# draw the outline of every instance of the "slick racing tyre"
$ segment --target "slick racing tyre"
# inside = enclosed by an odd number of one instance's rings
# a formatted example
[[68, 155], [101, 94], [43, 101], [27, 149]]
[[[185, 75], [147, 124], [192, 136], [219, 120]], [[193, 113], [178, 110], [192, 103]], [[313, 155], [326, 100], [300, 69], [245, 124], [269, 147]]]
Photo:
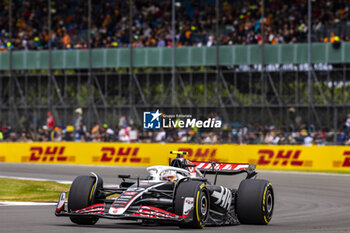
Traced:
[[273, 212], [274, 208], [274, 194], [272, 186], [270, 182], [266, 180], [253, 179], [255, 180], [246, 179], [241, 182], [237, 193], [236, 212], [240, 223], [245, 224], [254, 224], [265, 225], [269, 223], [272, 217]]
[[[69, 212], [85, 208], [95, 203], [94, 196], [95, 183], [96, 178], [91, 176], [77, 176], [73, 182], [70, 188], [68, 200], [68, 208]], [[86, 216], [71, 216], [70, 219], [72, 222], [81, 225], [94, 225], [98, 221], [98, 217]], [[96, 190], [102, 187], [101, 182], [98, 182], [100, 187], [96, 187]]]
[[185, 201], [191, 202], [191, 207], [193, 204], [192, 216], [193, 216], [192, 220], [186, 223], [181, 223], [179, 226], [182, 228], [203, 228], [208, 217], [210, 204], [209, 202], [208, 193], [205, 185], [202, 181], [188, 180], [180, 182], [177, 186], [175, 193], [174, 204], [174, 209], [176, 214], [181, 216], [186, 214], [184, 210], [185, 205]]

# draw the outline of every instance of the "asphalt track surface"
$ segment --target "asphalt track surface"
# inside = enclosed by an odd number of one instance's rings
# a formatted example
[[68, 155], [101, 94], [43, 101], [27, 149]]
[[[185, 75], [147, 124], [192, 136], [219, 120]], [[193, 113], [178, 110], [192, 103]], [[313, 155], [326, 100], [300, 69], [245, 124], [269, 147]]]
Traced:
[[[350, 175], [282, 173], [270, 172], [260, 172], [258, 178], [271, 180], [275, 193], [275, 209], [273, 218], [268, 226], [253, 226], [249, 225], [214, 227], [209, 227], [195, 231], [212, 232], [350, 232]], [[80, 226], [72, 224], [68, 218], [54, 216], [54, 206], [15, 207], [9, 206], [0, 206], [0, 232], [9, 232], [13, 233], [20, 232], [32, 233], [45, 232], [56, 232], [60, 233], [69, 232], [79, 233], [100, 232], [120, 232], [127, 233], [138, 232], [189, 232], [194, 230], [179, 229], [175, 226], [166, 226], [142, 225], [134, 222], [106, 220], [102, 218], [95, 226]], [[78, 175], [88, 174], [93, 171], [101, 175], [106, 183], [113, 184], [120, 182], [116, 174], [126, 174], [130, 173], [135, 176], [142, 176], [146, 175], [145, 168], [123, 167], [70, 166], [58, 165], [5, 164], [0, 164], [0, 176], [12, 176], [64, 180], [72, 180]], [[241, 177], [221, 176], [218, 181], [219, 183], [232, 186], [238, 186]]]

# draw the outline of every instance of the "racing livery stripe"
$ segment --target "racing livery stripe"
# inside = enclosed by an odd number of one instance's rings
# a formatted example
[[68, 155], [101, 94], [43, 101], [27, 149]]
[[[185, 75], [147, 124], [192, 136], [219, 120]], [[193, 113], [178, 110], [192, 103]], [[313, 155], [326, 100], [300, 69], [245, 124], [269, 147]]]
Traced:
[[[236, 170], [243, 170], [248, 168], [249, 166], [249, 164], [241, 164], [223, 163], [216, 163], [214, 169], [217, 170], [231, 170], [229, 171]], [[192, 161], [192, 164], [195, 164], [197, 168], [202, 169], [211, 169], [212, 167], [212, 163], [210, 162], [200, 162]]]
[[[159, 186], [164, 184], [162, 183], [157, 183], [155, 184], [150, 186], [141, 191], [135, 191], [137, 194], [131, 198], [127, 204], [123, 204], [123, 205], [119, 207], [118, 204], [118, 199], [116, 199], [112, 205], [109, 210], [109, 214], [116, 215], [120, 215], [124, 213], [129, 207], [133, 202], [135, 200], [139, 197], [145, 192], [152, 188], [158, 187]], [[123, 194], [119, 197], [122, 198], [123, 198]], [[128, 192], [132, 190], [130, 190], [125, 191]]]
[[104, 210], [105, 207], [104, 204], [94, 204], [94, 205], [81, 209], [73, 211], [71, 212], [76, 213], [78, 213], [83, 212], [81, 213], [85, 212], [83, 213], [88, 212], [93, 212], [97, 210]]
[[153, 211], [158, 211], [158, 212], [173, 216], [173, 217], [177, 217], [180, 218], [183, 216], [177, 215], [175, 214], [164, 210], [156, 207], [150, 206], [141, 206], [140, 209], [149, 209]]
[[149, 218], [168, 219], [179, 219], [184, 217], [173, 213], [160, 209], [155, 207], [149, 206], [141, 206], [139, 210], [133, 215], [136, 216], [145, 217]]

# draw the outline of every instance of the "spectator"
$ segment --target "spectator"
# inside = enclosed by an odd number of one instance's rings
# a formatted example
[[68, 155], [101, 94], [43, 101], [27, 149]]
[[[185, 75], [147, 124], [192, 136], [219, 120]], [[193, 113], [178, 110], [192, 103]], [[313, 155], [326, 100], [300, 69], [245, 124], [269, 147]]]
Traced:
[[313, 141], [313, 139], [307, 131], [308, 130], [304, 129], [301, 131], [301, 135], [303, 138], [303, 145], [310, 146], [312, 145]]
[[[58, 142], [62, 141], [93, 142], [112, 142], [116, 141], [125, 142], [138, 142], [149, 143], [153, 142], [162, 143], [219, 143], [252, 144], [268, 144], [277, 145], [281, 144], [318, 145], [326, 145], [335, 143], [341, 145], [350, 145], [349, 137], [350, 133], [346, 121], [343, 129], [338, 129], [335, 133], [332, 128], [328, 129], [324, 127], [318, 128], [314, 124], [305, 125], [302, 119], [298, 120], [295, 125], [277, 127], [273, 125], [266, 126], [254, 122], [245, 125], [240, 123], [224, 123], [221, 129], [210, 130], [201, 128], [167, 128], [156, 130], [148, 130], [136, 125], [127, 126], [127, 122], [132, 122], [130, 118], [124, 115], [122, 124], [126, 123], [124, 127], [118, 127], [113, 130], [105, 123], [102, 128], [96, 123], [90, 130], [82, 123], [76, 128], [71, 125], [65, 127], [61, 124], [53, 128], [49, 128], [46, 124], [41, 127], [36, 128], [34, 124], [30, 124], [26, 127], [23, 126], [28, 124], [18, 124], [18, 128], [14, 128], [10, 126], [2, 126], [0, 132], [0, 141], [11, 142], [27, 142], [36, 141], [40, 142], [53, 141]], [[206, 116], [198, 118], [204, 120], [210, 118], [222, 119], [215, 113], [211, 113]], [[36, 124], [40, 125], [42, 122], [35, 120]]]
[[240, 138], [240, 134], [238, 130], [235, 128], [233, 128], [232, 131], [232, 135], [231, 142], [236, 144], [240, 144], [241, 142]]
[[79, 128], [79, 127], [82, 123], [82, 112], [83, 114], [82, 108], [78, 108], [75, 110], [76, 116], [76, 118], [74, 126], [76, 129]]
[[55, 120], [51, 112], [48, 112], [47, 115], [46, 125], [48, 128], [49, 129], [53, 129], [53, 128], [55, 124]]
[[27, 140], [26, 133], [24, 132], [22, 132], [20, 137], [18, 138], [17, 142], [27, 142]]
[[129, 142], [130, 138], [129, 137], [129, 131], [127, 127], [124, 127], [120, 129], [118, 136], [119, 141], [124, 142]]
[[49, 128], [45, 125], [41, 128], [43, 128], [42, 136], [42, 140], [46, 142], [51, 140]]
[[113, 141], [113, 138], [114, 132], [111, 128], [107, 128], [106, 131], [106, 137], [105, 141], [108, 142]]
[[52, 141], [59, 142], [63, 140], [62, 132], [62, 128], [61, 128], [57, 126], [54, 128], [54, 140]]
[[[294, 1], [280, 0], [265, 1], [265, 19], [261, 20], [261, 11], [260, 0], [238, 1], [240, 0], [220, 1], [219, 12], [220, 37], [215, 38], [215, 1], [204, 1], [186, 0], [177, 2], [176, 13], [176, 46], [213, 46], [218, 43], [222, 45], [245, 44], [260, 44], [262, 40], [261, 29], [263, 24], [265, 29], [265, 43], [277, 44], [306, 42], [307, 24], [307, 2], [299, 0]], [[13, 17], [16, 21], [12, 28], [13, 41], [9, 41], [8, 10], [3, 10], [0, 16], [0, 52], [10, 49], [40, 50], [48, 48], [49, 43], [53, 49], [87, 49], [87, 40], [86, 30], [88, 26], [87, 11], [87, 1], [60, 0], [59, 4], [52, 5], [52, 33], [48, 36], [47, 23], [47, 1], [38, 1], [18, 0], [13, 2]], [[93, 48], [144, 47], [167, 47], [172, 46], [171, 36], [171, 1], [151, 0], [135, 0], [133, 10], [133, 24], [131, 29], [128, 28], [129, 6], [127, 1], [108, 1], [93, 1], [91, 29], [91, 43]], [[329, 28], [342, 28], [350, 18], [349, 5], [347, 0], [340, 0], [336, 1], [324, 0], [313, 4], [312, 17], [313, 40], [318, 41], [349, 41], [349, 34], [330, 35], [322, 34]], [[4, 9], [8, 9], [8, 1], [0, 1], [0, 9]], [[133, 36], [133, 42], [129, 38], [129, 29]]]
[[339, 129], [337, 132], [337, 144], [340, 145], [344, 145], [347, 139], [347, 134]]
[[81, 124], [76, 128], [75, 133], [75, 141], [83, 141], [81, 140], [85, 141], [85, 137], [86, 129], [83, 124]]
[[157, 142], [164, 142], [166, 137], [166, 133], [164, 129], [162, 127], [158, 132], [154, 133], [157, 135], [154, 137], [154, 141]]
[[136, 127], [134, 126], [132, 126], [129, 135], [130, 133], [130, 142], [137, 142], [138, 140], [138, 131]]
[[265, 138], [264, 142], [267, 144], [273, 144], [274, 138], [274, 133], [272, 132], [268, 132]]
[[350, 132], [350, 113], [349, 113], [346, 120], [345, 125], [348, 132]]
[[93, 140], [93, 139], [90, 134], [89, 132], [86, 132], [85, 138], [85, 142], [92, 142]]
[[119, 119], [119, 127], [127, 127], [127, 121], [125, 115], [122, 115]]
[[73, 135], [72, 135], [74, 131], [74, 126], [70, 125], [68, 125], [64, 131], [64, 141], [73, 141]]

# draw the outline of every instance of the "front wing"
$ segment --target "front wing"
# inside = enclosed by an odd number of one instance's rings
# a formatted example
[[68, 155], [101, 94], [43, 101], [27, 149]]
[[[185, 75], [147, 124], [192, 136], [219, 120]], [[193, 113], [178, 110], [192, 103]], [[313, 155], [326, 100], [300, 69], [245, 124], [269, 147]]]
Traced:
[[70, 212], [65, 209], [65, 192], [61, 192], [60, 198], [57, 205], [55, 213], [56, 216], [95, 216], [100, 218], [115, 219], [138, 220], [138, 219], [143, 220], [148, 220], [164, 222], [180, 222], [185, 221], [184, 217], [153, 206], [143, 206], [145, 205], [137, 206], [133, 206], [128, 209], [128, 212], [120, 215], [109, 214], [108, 211], [111, 206], [105, 203], [95, 204], [88, 207]]

